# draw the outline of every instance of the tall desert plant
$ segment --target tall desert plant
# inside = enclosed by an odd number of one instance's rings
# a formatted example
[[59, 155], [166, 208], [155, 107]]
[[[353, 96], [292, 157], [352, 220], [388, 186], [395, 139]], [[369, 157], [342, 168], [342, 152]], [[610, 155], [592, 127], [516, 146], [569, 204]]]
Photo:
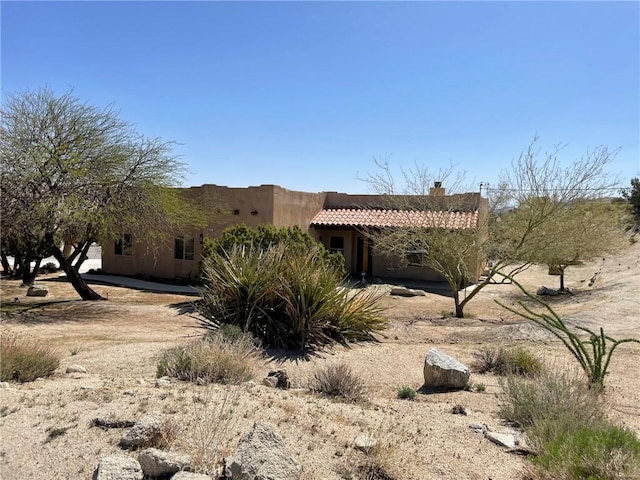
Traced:
[[30, 382], [38, 378], [51, 375], [58, 367], [60, 363], [61, 355], [40, 339], [26, 335], [22, 335], [3, 330], [0, 334], [0, 381]]
[[301, 349], [316, 349], [336, 342], [345, 343], [356, 340], [372, 340], [374, 333], [386, 328], [386, 321], [378, 304], [378, 295], [371, 292], [355, 293], [341, 285], [341, 279], [332, 264], [327, 262], [323, 247], [319, 245], [304, 249], [289, 249], [286, 244], [275, 244], [264, 249], [237, 245], [227, 252], [212, 252], [205, 260], [203, 270], [204, 286], [201, 290], [202, 301], [197, 305], [203, 317], [200, 322], [202, 327], [212, 330], [229, 323], [237, 325], [245, 332], [250, 332], [267, 346]]
[[620, 344], [633, 342], [640, 344], [640, 340], [634, 338], [616, 339], [605, 334], [601, 326], [598, 333], [586, 327], [575, 326], [576, 331], [588, 334], [588, 340], [582, 340], [579, 334], [571, 330], [549, 304], [526, 290], [522, 285], [509, 276], [504, 276], [514, 284], [532, 301], [544, 309], [540, 312], [535, 311], [529, 306], [520, 301], [516, 302], [520, 309], [505, 305], [496, 299], [496, 302], [505, 309], [537, 324], [552, 334], [561, 341], [571, 354], [575, 358], [586, 375], [590, 386], [603, 389], [605, 380], [613, 353]]

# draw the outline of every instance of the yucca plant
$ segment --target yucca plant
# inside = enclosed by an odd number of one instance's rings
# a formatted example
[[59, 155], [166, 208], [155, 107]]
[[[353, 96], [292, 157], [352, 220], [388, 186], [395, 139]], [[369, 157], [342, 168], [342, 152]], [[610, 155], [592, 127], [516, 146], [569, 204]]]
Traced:
[[264, 249], [244, 246], [235, 246], [228, 252], [212, 252], [204, 262], [203, 269], [204, 286], [201, 290], [202, 300], [197, 307], [204, 317], [200, 322], [203, 327], [214, 330], [225, 324], [235, 324], [260, 339], [265, 346], [301, 349], [317, 349], [337, 342], [344, 343], [356, 340], [373, 340], [373, 333], [386, 328], [386, 322], [377, 303], [379, 296], [370, 292], [359, 291], [353, 295], [348, 288], [341, 287], [341, 279], [333, 264], [327, 261], [326, 253], [320, 244], [306, 248], [290, 248], [285, 244], [276, 244]]

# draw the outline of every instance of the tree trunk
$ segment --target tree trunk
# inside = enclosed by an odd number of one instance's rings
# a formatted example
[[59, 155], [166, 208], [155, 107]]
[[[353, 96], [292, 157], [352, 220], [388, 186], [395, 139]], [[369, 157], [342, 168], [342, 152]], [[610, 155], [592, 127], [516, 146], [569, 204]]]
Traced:
[[23, 285], [32, 285], [35, 281], [42, 259], [40, 257], [36, 259], [35, 264], [33, 269], [31, 269], [30, 262], [28, 258], [26, 264], [25, 262], [25, 267], [22, 273], [23, 281]]
[[455, 316], [458, 318], [464, 318], [464, 314], [463, 312], [464, 308], [464, 304], [461, 304], [459, 297], [459, 294], [457, 290], [454, 290], [453, 292], [455, 307]]
[[11, 276], [12, 272], [10, 264], [7, 257], [8, 256], [1, 252], [0, 257], [1, 264], [2, 266], [3, 274], [7, 276]]
[[52, 252], [54, 257], [58, 260], [60, 266], [65, 273], [70, 283], [83, 300], [107, 300], [88, 286], [85, 280], [81, 277], [77, 266], [72, 265], [70, 261], [65, 257], [60, 249], [56, 247], [54, 247]]
[[562, 265], [559, 269], [560, 271], [560, 291], [564, 291], [565, 290], [564, 277], [564, 273], [565, 269]]

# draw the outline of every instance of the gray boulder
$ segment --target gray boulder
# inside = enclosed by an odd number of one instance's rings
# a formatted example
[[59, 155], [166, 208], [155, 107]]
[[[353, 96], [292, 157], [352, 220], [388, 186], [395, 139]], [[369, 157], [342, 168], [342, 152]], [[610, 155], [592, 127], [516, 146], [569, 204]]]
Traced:
[[46, 297], [48, 294], [48, 289], [46, 286], [38, 285], [33, 285], [28, 288], [28, 290], [26, 296], [31, 297]]
[[129, 448], [143, 447], [151, 445], [161, 435], [164, 424], [164, 418], [162, 414], [157, 412], [152, 412], [145, 415], [133, 425], [134, 426], [124, 433], [120, 441], [121, 446]]
[[515, 448], [518, 443], [518, 437], [517, 433], [513, 432], [497, 432], [485, 431], [485, 437], [492, 442], [498, 445], [511, 449]]
[[181, 471], [188, 470], [191, 468], [190, 459], [187, 455], [171, 452], [167, 452], [154, 448], [147, 448], [139, 453], [138, 460], [145, 475], [154, 477], [163, 476]]
[[94, 476], [94, 480], [143, 480], [143, 473], [140, 465], [135, 459], [123, 454], [115, 454], [102, 458], [99, 464], [95, 475]]
[[447, 355], [436, 348], [432, 348], [426, 355], [423, 372], [424, 375], [425, 387], [429, 388], [450, 390], [460, 389], [464, 389], [469, 382], [470, 372], [467, 367], [452, 357]]
[[79, 373], [86, 374], [87, 372], [86, 368], [80, 365], [69, 365], [66, 369], [66, 373]]
[[302, 472], [302, 467], [293, 457], [281, 438], [270, 425], [262, 422], [256, 422], [251, 431], [240, 440], [237, 450], [227, 461], [228, 468], [234, 480], [299, 480]]

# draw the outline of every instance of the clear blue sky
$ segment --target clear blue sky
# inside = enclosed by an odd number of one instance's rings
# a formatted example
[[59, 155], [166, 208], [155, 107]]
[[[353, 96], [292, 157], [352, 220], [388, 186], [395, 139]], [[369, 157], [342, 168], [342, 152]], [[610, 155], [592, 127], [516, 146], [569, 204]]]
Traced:
[[560, 142], [569, 144], [562, 157], [568, 161], [600, 144], [622, 149], [611, 167], [628, 184], [631, 177], [640, 174], [640, 2], [311, 2], [256, 3], [220, 2], [51, 2], [1, 1], [2, 95], [46, 85], [61, 93], [72, 87], [76, 96], [100, 107], [113, 102], [123, 118], [135, 124], [142, 133], [181, 143], [174, 149], [188, 165], [187, 185], [207, 183], [236, 186], [272, 183], [295, 190], [365, 192], [369, 187], [357, 178], [375, 170], [371, 158], [389, 156], [393, 166], [423, 164], [433, 171], [450, 163], [467, 172], [468, 181], [496, 183], [498, 174], [538, 134], [543, 148]]

